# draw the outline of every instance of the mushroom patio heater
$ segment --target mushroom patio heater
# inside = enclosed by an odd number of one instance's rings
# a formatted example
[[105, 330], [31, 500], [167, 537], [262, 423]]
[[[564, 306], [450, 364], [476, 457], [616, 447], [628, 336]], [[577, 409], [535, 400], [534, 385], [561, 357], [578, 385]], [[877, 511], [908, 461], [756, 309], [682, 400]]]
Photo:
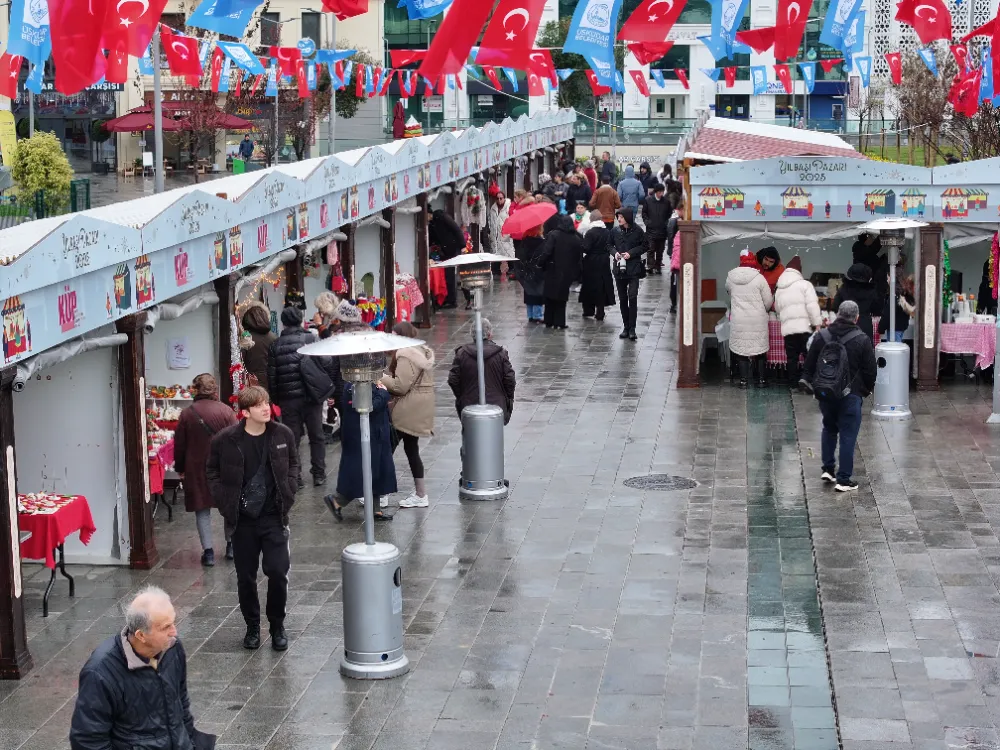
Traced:
[[467, 253], [435, 265], [436, 268], [457, 267], [459, 279], [463, 288], [472, 291], [475, 322], [479, 403], [463, 409], [461, 416], [463, 434], [462, 455], [462, 473], [459, 490], [460, 499], [473, 500], [505, 500], [509, 491], [504, 478], [504, 414], [500, 407], [486, 403], [482, 324], [482, 291], [492, 283], [491, 262], [513, 262], [513, 258], [487, 253]]
[[874, 394], [874, 405], [871, 413], [874, 418], [885, 420], [902, 420], [910, 418], [909, 395], [910, 350], [906, 344], [894, 341], [895, 325], [895, 313], [896, 267], [901, 249], [905, 243], [905, 229], [924, 227], [927, 223], [905, 219], [887, 218], [873, 221], [863, 225], [862, 229], [879, 233], [881, 245], [888, 249], [889, 267], [889, 341], [879, 343], [875, 348], [877, 376]]
[[420, 340], [372, 330], [356, 332], [344, 332], [300, 348], [300, 354], [315, 356], [336, 356], [340, 358], [342, 378], [354, 385], [353, 406], [360, 414], [363, 489], [365, 501], [364, 516], [365, 542], [348, 545], [342, 552], [342, 581], [344, 624], [344, 653], [340, 669], [343, 675], [356, 679], [386, 679], [405, 674], [410, 668], [403, 646], [402, 600], [400, 552], [393, 544], [374, 540], [374, 499], [372, 491], [371, 452], [369, 415], [372, 410], [372, 386], [383, 374], [389, 352], [423, 344]]

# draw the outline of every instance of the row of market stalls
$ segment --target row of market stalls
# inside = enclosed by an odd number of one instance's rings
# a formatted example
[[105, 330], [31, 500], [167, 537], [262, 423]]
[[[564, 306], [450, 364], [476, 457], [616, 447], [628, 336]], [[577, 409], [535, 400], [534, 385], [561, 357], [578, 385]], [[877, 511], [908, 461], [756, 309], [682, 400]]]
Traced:
[[[928, 222], [928, 227], [908, 231], [902, 272], [913, 277], [917, 307], [907, 338], [913, 341], [912, 373], [920, 389], [938, 387], [940, 352], [975, 354], [981, 367], [992, 361], [993, 323], [984, 319], [954, 321], [942, 305], [942, 289], [974, 300], [991, 253], [991, 244], [1000, 224], [1000, 158], [929, 168], [877, 162], [851, 156], [791, 156], [689, 167], [686, 176], [691, 221], [682, 222], [679, 335], [679, 386], [690, 387], [700, 384], [700, 362], [715, 336], [715, 325], [729, 305], [725, 284], [728, 271], [738, 264], [740, 250], [775, 246], [784, 262], [798, 253], [802, 259], [804, 277], [814, 282], [822, 305], [831, 312], [836, 284], [852, 263], [852, 247], [860, 232], [859, 225], [877, 217], [908, 217]], [[768, 354], [769, 363], [784, 362], [782, 351]]]
[[64, 542], [67, 561], [151, 568], [158, 561], [152, 519], [158, 482], [157, 451], [189, 396], [186, 389], [196, 374], [207, 372], [218, 376], [224, 401], [233, 393], [232, 369], [240, 362], [240, 314], [251, 300], [260, 300], [270, 309], [273, 330], [288, 292], [301, 292], [310, 307], [317, 294], [327, 289], [358, 299], [371, 324], [409, 318], [424, 328], [434, 324], [429, 287], [427, 210], [440, 207], [457, 216], [457, 199], [470, 183], [494, 181], [508, 190], [533, 181], [559, 157], [572, 153], [573, 111], [562, 110], [433, 136], [424, 136], [239, 175], [63, 217], [41, 220], [0, 232], [3, 367], [0, 371], [0, 449], [4, 453], [0, 540], [0, 578], [0, 678], [20, 677], [31, 665], [25, 641], [19, 531], [25, 531], [21, 509], [60, 503], [59, 496], [85, 496], [95, 530], [85, 547], [74, 534]]

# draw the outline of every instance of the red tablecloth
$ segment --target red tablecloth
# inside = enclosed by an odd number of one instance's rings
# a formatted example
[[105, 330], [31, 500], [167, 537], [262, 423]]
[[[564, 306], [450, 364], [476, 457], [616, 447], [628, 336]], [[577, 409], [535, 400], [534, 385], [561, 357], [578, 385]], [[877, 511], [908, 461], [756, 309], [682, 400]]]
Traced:
[[[21, 556], [26, 559], [44, 559], [46, 567], [55, 568], [54, 550], [69, 536], [79, 530], [81, 542], [86, 545], [96, 530], [86, 498], [81, 495], [61, 496], [66, 499], [66, 504], [51, 513], [27, 512], [19, 513], [20, 530], [31, 532], [32, 536], [20, 545]], [[20, 496], [21, 503], [25, 503], [28, 496]]]
[[149, 480], [149, 490], [151, 495], [162, 494], [164, 490], [164, 484], [165, 470], [164, 465], [155, 455], [148, 458]]
[[[781, 334], [781, 328], [780, 321], [774, 318], [770, 318], [768, 323], [769, 345], [769, 349], [767, 355], [767, 363], [770, 365], [787, 365], [787, 358], [784, 346], [784, 340]], [[877, 331], [880, 318], [879, 316], [873, 316], [873, 330]]]
[[961, 354], [976, 354], [976, 366], [982, 369], [988, 368], [993, 364], [996, 351], [996, 326], [989, 324], [952, 324], [941, 324], [940, 338], [941, 342], [940, 351], [944, 353]]
[[442, 305], [447, 297], [448, 292], [444, 269], [439, 268], [435, 269], [433, 268], [429, 270], [429, 291], [432, 298], [436, 300], [438, 306]]

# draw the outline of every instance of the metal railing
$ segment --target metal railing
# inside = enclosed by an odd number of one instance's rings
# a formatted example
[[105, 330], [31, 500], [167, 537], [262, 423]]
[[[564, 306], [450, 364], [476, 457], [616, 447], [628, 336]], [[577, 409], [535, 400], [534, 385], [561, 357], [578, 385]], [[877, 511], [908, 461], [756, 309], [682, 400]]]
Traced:
[[15, 186], [4, 190], [0, 190], [0, 229], [12, 227], [28, 221], [82, 211], [91, 208], [90, 180], [86, 178], [71, 180], [69, 192], [60, 196], [41, 190], [33, 192], [23, 191]]

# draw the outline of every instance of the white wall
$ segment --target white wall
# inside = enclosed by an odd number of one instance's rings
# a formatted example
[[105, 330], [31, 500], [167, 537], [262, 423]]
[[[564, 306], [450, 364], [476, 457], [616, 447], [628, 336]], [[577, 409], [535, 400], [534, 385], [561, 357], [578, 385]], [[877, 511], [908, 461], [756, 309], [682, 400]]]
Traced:
[[989, 260], [990, 246], [990, 241], [983, 241], [969, 246], [950, 249], [951, 270], [963, 273], [962, 286], [962, 292], [978, 295], [978, 290], [982, 275], [983, 263]]
[[356, 295], [361, 294], [362, 284], [362, 279], [365, 274], [370, 273], [374, 276], [373, 292], [375, 296], [379, 296], [381, 249], [380, 251], [381, 231], [377, 225], [368, 225], [357, 230], [355, 238], [355, 269], [354, 274]]
[[416, 275], [416, 254], [415, 215], [396, 212], [395, 242], [395, 256], [400, 272]]
[[41, 491], [84, 495], [89, 503], [96, 531], [88, 546], [81, 544], [78, 534], [73, 534], [65, 543], [67, 561], [97, 564], [127, 564], [129, 546], [123, 448], [119, 438], [122, 432], [120, 393], [117, 359], [119, 349], [112, 347], [78, 355], [65, 362], [41, 371], [27, 383], [23, 392], [13, 394], [18, 492], [25, 493]]
[[[153, 332], [147, 335], [145, 341], [146, 369], [146, 381], [148, 385], [170, 386], [174, 384], [189, 385], [197, 374], [208, 372], [218, 376], [216, 338], [216, 325], [213, 313], [217, 305], [203, 305], [195, 310], [174, 320], [158, 320]], [[191, 366], [181, 370], [172, 370], [167, 368], [167, 340], [186, 337]]]

